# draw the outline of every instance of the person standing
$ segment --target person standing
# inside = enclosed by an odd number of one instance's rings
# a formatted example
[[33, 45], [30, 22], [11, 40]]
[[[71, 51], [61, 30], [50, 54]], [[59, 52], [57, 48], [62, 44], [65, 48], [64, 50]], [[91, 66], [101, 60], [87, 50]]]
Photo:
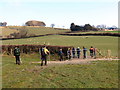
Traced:
[[16, 47], [15, 47], [14, 51], [14, 55], [16, 59], [16, 64], [20, 65], [20, 50], [18, 46]]
[[93, 58], [94, 49], [92, 45], [90, 49], [89, 48], [91, 58]]
[[63, 61], [63, 54], [64, 56], [62, 49], [59, 49], [58, 55], [60, 56], [60, 61]]
[[67, 54], [69, 61], [71, 58], [71, 50], [72, 49], [68, 48]]
[[83, 46], [83, 59], [85, 59], [87, 54], [85, 53], [87, 53], [87, 49]]
[[80, 53], [81, 51], [79, 47], [77, 49], [77, 58], [80, 58]]
[[44, 46], [45, 47], [41, 48], [41, 58], [42, 62], [41, 60], [41, 66], [43, 66], [43, 61], [45, 61], [45, 65], [47, 65], [47, 57], [50, 53], [46, 47]]
[[73, 58], [75, 58], [75, 52], [76, 52], [74, 47], [73, 46], [72, 51]]
[[44, 58], [44, 53], [45, 55], [44, 51], [44, 47], [42, 47], [39, 49], [39, 53], [41, 57], [41, 60], [45, 59]]

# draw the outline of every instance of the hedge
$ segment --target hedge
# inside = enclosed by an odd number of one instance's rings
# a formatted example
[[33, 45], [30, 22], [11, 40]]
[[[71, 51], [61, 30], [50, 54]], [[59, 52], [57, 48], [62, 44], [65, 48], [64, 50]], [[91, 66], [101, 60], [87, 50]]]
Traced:
[[9, 54], [13, 54], [14, 48], [17, 46], [20, 48], [21, 53], [29, 54], [34, 53], [39, 53], [39, 49], [44, 46], [46, 46], [48, 50], [49, 50], [51, 54], [58, 54], [58, 52], [60, 48], [63, 49], [63, 54], [64, 52], [65, 56], [67, 56], [67, 52], [68, 48], [72, 48], [74, 46], [57, 46], [45, 45], [2, 45], [0, 46], [2, 50], [3, 55], [5, 53]]
[[61, 35], [74, 36], [115, 36], [120, 37], [120, 33], [86, 33], [84, 34], [59, 34]]

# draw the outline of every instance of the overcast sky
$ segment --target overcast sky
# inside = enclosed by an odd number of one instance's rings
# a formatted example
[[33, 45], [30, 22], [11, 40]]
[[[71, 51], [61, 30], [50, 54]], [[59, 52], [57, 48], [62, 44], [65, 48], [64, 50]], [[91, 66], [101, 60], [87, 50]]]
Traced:
[[37, 20], [45, 22], [48, 27], [52, 24], [54, 23], [56, 26], [56, 27], [60, 27], [65, 26], [65, 28], [69, 28], [69, 27], [71, 23], [75, 23], [77, 25], [91, 24], [92, 25], [99, 25], [104, 24], [108, 26], [114, 26], [112, 25], [118, 26], [118, 1], [120, 0], [0, 0], [0, 12], [1, 10], [0, 18], [0, 22], [7, 22], [9, 26], [10, 25], [23, 25], [26, 21], [31, 20]]

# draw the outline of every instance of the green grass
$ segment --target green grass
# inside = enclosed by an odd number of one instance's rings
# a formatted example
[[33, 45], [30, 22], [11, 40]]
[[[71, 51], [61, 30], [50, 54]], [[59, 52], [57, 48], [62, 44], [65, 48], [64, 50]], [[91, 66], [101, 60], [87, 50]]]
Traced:
[[[61, 30], [52, 28], [51, 27], [47, 27], [35, 26], [8, 26], [4, 28], [2, 28], [2, 32], [1, 36], [6, 36], [11, 34], [12, 33], [17, 32], [21, 30], [25, 30], [29, 33], [27, 33], [28, 36], [33, 35], [31, 36], [36, 35], [40, 35], [51, 34], [62, 33], [70, 31], [69, 29], [63, 30], [62, 28]], [[82, 33], [105, 33], [106, 32], [106, 33], [110, 32], [111, 33], [119, 33], [120, 31], [99, 31], [95, 32], [96, 31], [92, 31], [88, 32], [73, 32], [77, 34]]]
[[18, 31], [22, 30], [26, 30], [28, 32], [27, 35], [41, 35], [50, 34], [63, 33], [71, 30], [60, 30], [49, 27], [35, 26], [8, 26], [8, 28], [18, 30]]
[[70, 46], [78, 47], [78, 45], [81, 49], [84, 46], [89, 49], [92, 45], [93, 46], [101, 50], [103, 54], [107, 54], [107, 51], [108, 49], [111, 50], [111, 55], [114, 56], [118, 56], [118, 37], [104, 36], [86, 36], [88, 37], [84, 36], [64, 36], [59, 35], [55, 35], [51, 36], [39, 37], [34, 38], [24, 39], [8, 40], [3, 41], [3, 44], [11, 44], [9, 45], [16, 44], [41, 44], [39, 45], [44, 44], [45, 41], [47, 44], [54, 45]]
[[90, 33], [120, 33], [120, 31], [95, 31], [83, 32], [77, 31], [79, 32], [71, 32], [71, 34], [74, 33], [72, 34], [77, 34]]
[[0, 29], [2, 33], [0, 33], [0, 36], [7, 36], [11, 34], [11, 33], [18, 32], [17, 30], [8, 28], [6, 26], [5, 28], [3, 27], [1, 28]]
[[[34, 26], [8, 26], [6, 27], [1, 29], [2, 33], [1, 35], [0, 33], [0, 36], [7, 36], [11, 34], [12, 33], [17, 32], [21, 30], [25, 30], [29, 33], [27, 33], [28, 36], [33, 35], [31, 36], [36, 35], [40, 35], [51, 34], [62, 33], [67, 32], [72, 30], [67, 29], [63, 30], [64, 29], [58, 30], [60, 29], [56, 29], [49, 27]], [[106, 32], [115, 33], [119, 33], [120, 31], [101, 31], [93, 32], [95, 31], [92, 31], [88, 32], [73, 32], [78, 34], [81, 33], [106, 33], [104, 32], [108, 33]]]
[[2, 63], [2, 72], [3, 88], [118, 88], [118, 61], [95, 61], [89, 64], [85, 64], [63, 65], [50, 65], [42, 67], [41, 68], [40, 64], [33, 64], [30, 62], [34, 62], [39, 61], [39, 58], [35, 55], [29, 56], [31, 55], [25, 55], [27, 56], [22, 56], [22, 60], [23, 64], [21, 65], [20, 66], [15, 64], [15, 58], [14, 58], [10, 56], [3, 56]]

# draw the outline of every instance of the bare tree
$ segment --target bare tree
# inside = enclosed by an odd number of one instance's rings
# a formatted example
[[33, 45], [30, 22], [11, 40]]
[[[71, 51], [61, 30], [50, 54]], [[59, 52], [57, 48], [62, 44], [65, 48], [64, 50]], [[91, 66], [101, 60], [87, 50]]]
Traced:
[[51, 24], [52, 29], [55, 25], [56, 24]]
[[102, 24], [101, 25], [97, 25], [97, 28], [101, 29], [105, 29], [106, 27], [106, 25]]

